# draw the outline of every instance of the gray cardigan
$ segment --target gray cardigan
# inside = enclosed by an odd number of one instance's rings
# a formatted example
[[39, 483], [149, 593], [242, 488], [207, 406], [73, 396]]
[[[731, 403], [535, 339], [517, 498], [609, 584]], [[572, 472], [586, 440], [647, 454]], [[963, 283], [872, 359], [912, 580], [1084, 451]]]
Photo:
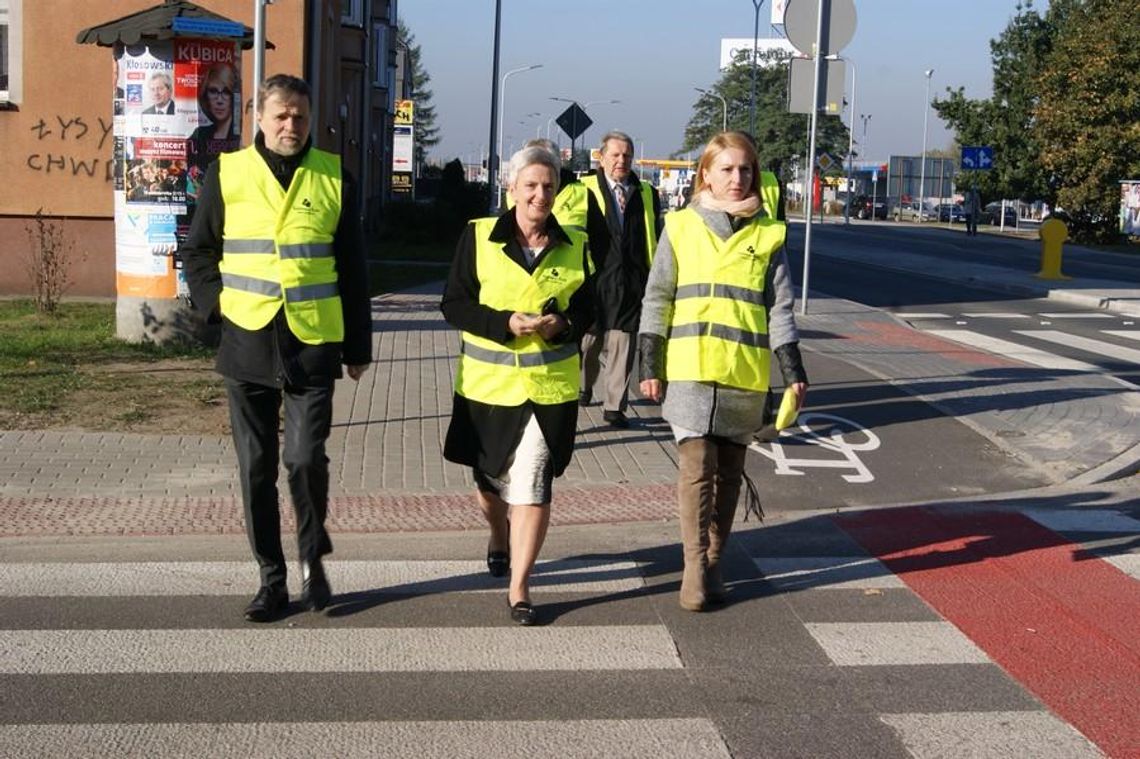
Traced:
[[[661, 415], [671, 424], [678, 439], [683, 439], [689, 433], [718, 436], [743, 441], [763, 426], [765, 394], [705, 382], [677, 381], [666, 385]], [[640, 324], [641, 379], [664, 379], [664, 357], [676, 288], [677, 274], [673, 248], [666, 230], [660, 237], [647, 283]], [[794, 295], [786, 254], [782, 248], [772, 255], [763, 289], [767, 312], [770, 347], [778, 357], [785, 384], [806, 379], [798, 349], [798, 334], [794, 318]], [[734, 233], [730, 215], [701, 207], [699, 201], [688, 206], [698, 213], [709, 229], [723, 241]]]

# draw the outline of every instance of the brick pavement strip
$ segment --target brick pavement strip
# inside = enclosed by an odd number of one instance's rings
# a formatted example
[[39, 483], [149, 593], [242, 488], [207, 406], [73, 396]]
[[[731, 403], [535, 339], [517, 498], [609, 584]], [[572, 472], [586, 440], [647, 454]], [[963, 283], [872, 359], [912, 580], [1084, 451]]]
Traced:
[[[0, 497], [0, 536], [244, 534], [240, 501], [233, 497], [120, 498], [114, 497]], [[428, 493], [385, 496], [344, 496], [331, 498], [327, 525], [332, 533], [361, 533], [479, 529], [485, 525], [472, 493], [433, 494]], [[556, 487], [552, 507], [552, 521], [555, 525], [612, 523], [671, 519], [675, 512], [675, 485], [568, 486]], [[295, 526], [288, 502], [282, 505], [282, 523], [289, 532]]]

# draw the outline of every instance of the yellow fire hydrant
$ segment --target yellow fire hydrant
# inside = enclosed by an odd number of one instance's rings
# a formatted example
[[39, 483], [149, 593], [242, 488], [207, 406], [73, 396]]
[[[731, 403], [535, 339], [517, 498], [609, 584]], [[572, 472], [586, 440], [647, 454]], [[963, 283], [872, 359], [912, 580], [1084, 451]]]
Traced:
[[1040, 271], [1035, 275], [1039, 278], [1051, 280], [1062, 280], [1071, 278], [1062, 274], [1061, 268], [1063, 244], [1068, 238], [1068, 229], [1065, 223], [1055, 218], [1049, 218], [1042, 223], [1039, 230], [1039, 236], [1042, 242]]

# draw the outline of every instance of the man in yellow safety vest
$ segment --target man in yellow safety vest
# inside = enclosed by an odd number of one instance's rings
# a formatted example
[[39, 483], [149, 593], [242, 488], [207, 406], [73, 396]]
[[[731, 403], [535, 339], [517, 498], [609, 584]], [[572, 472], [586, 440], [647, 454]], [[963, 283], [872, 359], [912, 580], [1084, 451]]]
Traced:
[[180, 250], [194, 307], [222, 325], [216, 368], [225, 379], [234, 445], [237, 453], [248, 539], [260, 569], [261, 588], [244, 612], [248, 621], [263, 622], [277, 618], [289, 605], [278, 506], [279, 417], [283, 405], [285, 421], [284, 461], [296, 519], [302, 576], [301, 606], [320, 612], [330, 601], [331, 590], [320, 558], [333, 550], [324, 524], [327, 511], [329, 474], [325, 445], [331, 426], [333, 386], [344, 370], [356, 381], [372, 361], [371, 320], [367, 272], [354, 185], [341, 169], [339, 157], [313, 147], [310, 138], [311, 95], [307, 84], [294, 76], [276, 75], [266, 80], [258, 91], [256, 144], [222, 156], [209, 167], [187, 239]]

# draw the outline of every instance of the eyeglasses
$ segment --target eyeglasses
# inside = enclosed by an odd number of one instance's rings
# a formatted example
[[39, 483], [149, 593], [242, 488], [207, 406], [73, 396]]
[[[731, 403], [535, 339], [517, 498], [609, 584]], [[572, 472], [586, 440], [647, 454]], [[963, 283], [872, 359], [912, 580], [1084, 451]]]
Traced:
[[208, 97], [232, 97], [233, 93], [232, 89], [226, 88], [209, 87], [205, 90]]

